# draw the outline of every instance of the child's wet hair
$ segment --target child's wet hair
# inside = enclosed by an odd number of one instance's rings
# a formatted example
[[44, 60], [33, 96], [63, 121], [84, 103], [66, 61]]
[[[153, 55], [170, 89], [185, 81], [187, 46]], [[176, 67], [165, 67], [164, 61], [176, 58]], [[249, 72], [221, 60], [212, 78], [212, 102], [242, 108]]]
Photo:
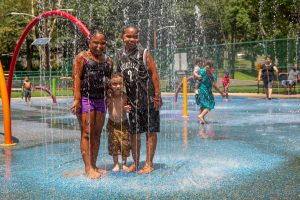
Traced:
[[137, 30], [137, 33], [141, 32], [140, 31], [138, 27], [134, 25], [130, 24], [131, 25], [128, 25], [124, 27], [123, 27], [121, 36], [122, 34], [122, 37], [125, 33], [126, 29], [132, 28]]
[[203, 58], [199, 57], [196, 57], [195, 60], [195, 65], [203, 63], [204, 59], [203, 61]]
[[88, 37], [88, 41], [93, 37], [97, 35], [98, 34], [100, 34], [104, 36], [106, 40], [107, 38], [107, 37], [102, 30], [96, 29], [92, 29], [89, 34]]
[[113, 78], [121, 77], [122, 79], [123, 77], [122, 73], [118, 72], [113, 72], [111, 76], [111, 80]]

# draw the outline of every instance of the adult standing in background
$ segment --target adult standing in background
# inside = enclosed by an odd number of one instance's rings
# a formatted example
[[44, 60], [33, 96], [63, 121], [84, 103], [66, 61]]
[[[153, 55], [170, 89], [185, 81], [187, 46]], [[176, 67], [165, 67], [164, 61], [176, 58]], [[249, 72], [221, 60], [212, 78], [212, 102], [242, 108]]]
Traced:
[[266, 90], [266, 98], [270, 100], [272, 99], [272, 90], [273, 80], [275, 79], [275, 75], [274, 72], [278, 73], [278, 69], [277, 68], [272, 62], [271, 56], [269, 55], [268, 54], [265, 58], [265, 62], [262, 66], [259, 72], [259, 76], [258, 77], [263, 80], [263, 85]]

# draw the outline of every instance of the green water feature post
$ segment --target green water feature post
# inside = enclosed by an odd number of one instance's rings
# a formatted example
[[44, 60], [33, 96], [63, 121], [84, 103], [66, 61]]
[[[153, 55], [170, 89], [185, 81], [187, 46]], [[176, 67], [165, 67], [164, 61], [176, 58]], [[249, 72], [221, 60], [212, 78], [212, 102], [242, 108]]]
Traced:
[[55, 96], [56, 96], [56, 89], [57, 79], [56, 78], [52, 78], [52, 95]]

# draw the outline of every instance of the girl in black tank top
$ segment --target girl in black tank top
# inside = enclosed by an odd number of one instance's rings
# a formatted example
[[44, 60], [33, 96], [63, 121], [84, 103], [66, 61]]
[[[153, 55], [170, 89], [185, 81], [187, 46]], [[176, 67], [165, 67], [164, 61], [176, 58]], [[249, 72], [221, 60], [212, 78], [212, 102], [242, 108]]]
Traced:
[[[90, 33], [89, 42], [89, 50], [78, 54], [75, 59], [72, 72], [74, 84], [74, 102], [71, 108], [72, 112], [77, 115], [78, 120], [81, 127], [81, 135], [80, 148], [85, 167], [84, 167], [87, 177], [93, 179], [97, 179], [107, 171], [97, 167], [96, 164], [99, 149], [101, 132], [105, 121], [105, 114], [106, 106], [105, 102], [107, 86], [112, 72], [112, 59], [105, 57], [106, 45], [106, 36], [102, 33], [96, 30], [94, 33]], [[79, 110], [83, 111], [80, 114]]]
[[99, 62], [89, 57], [83, 57], [83, 58], [85, 62], [80, 80], [81, 80], [81, 96], [82, 96], [94, 99], [104, 99], [106, 95], [107, 87], [108, 87], [112, 69], [107, 57], [105, 57], [103, 62]]

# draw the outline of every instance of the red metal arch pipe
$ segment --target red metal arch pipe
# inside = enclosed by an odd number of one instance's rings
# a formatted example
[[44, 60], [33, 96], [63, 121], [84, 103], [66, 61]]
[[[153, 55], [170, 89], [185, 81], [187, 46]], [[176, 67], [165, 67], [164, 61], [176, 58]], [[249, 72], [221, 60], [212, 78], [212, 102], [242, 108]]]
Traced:
[[78, 19], [72, 15], [69, 14], [65, 12], [58, 10], [54, 10], [52, 11], [48, 11], [43, 13], [36, 17], [27, 25], [18, 41], [14, 51], [10, 65], [10, 69], [8, 78], [7, 91], [9, 100], [10, 100], [11, 94], [12, 81], [16, 63], [16, 61], [20, 51], [20, 49], [29, 31], [42, 19], [47, 18], [50, 16], [56, 16], [66, 18], [73, 22], [77, 27], [81, 29], [81, 30], [87, 38], [90, 33], [86, 26]]

